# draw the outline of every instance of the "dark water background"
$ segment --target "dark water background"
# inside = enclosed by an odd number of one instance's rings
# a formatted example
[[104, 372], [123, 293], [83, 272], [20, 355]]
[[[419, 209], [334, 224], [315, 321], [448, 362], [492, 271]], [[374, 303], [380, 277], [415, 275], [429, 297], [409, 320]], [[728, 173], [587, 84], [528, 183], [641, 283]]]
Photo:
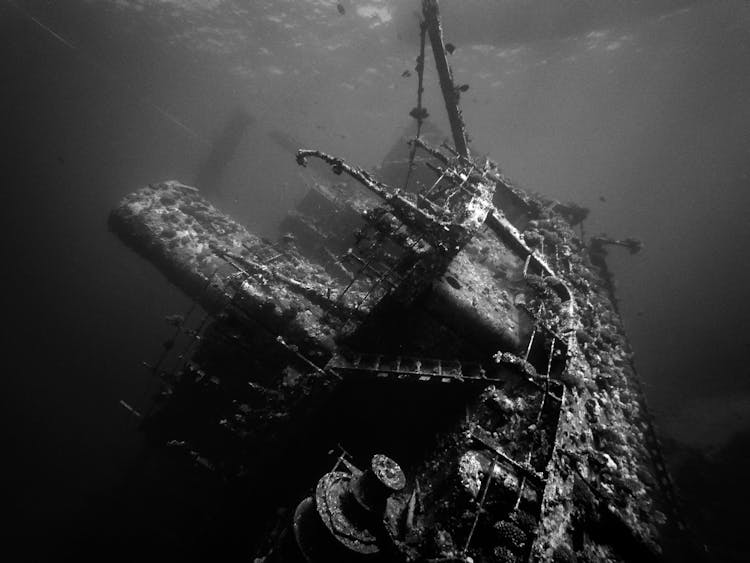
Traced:
[[[144, 409], [157, 385], [139, 361], [155, 359], [169, 331], [162, 317], [187, 309], [188, 300], [106, 230], [106, 215], [122, 196], [148, 183], [173, 177], [191, 183], [220, 131], [240, 108], [255, 118], [210, 198], [254, 231], [272, 235], [279, 216], [305, 192], [293, 157], [269, 140], [268, 133], [278, 129], [310, 145], [373, 168], [406, 126], [415, 100], [415, 79], [400, 77], [416, 57], [416, 1], [344, 1], [344, 16], [329, 1], [0, 1], [3, 206], [3, 427], [4, 505], [12, 523], [3, 530], [24, 551], [17, 560], [44, 560], [67, 553], [70, 543], [102, 549], [130, 542], [130, 553], [139, 554], [139, 520], [159, 519], [158, 499], [116, 517], [97, 518], [143, 469], [144, 444], [119, 399]], [[457, 82], [471, 85], [461, 102], [476, 151], [489, 153], [518, 184], [563, 201], [572, 200], [593, 209], [585, 231], [643, 238], [647, 248], [637, 257], [614, 251], [609, 260], [618, 280], [621, 309], [651, 404], [694, 523], [716, 561], [747, 561], [742, 528], [749, 495], [744, 476], [750, 468], [750, 391], [746, 247], [750, 241], [750, 4], [742, 1], [448, 1], [442, 2], [447, 39], [459, 47], [452, 60]], [[438, 125], [446, 129], [431, 63], [428, 59], [426, 104]]]

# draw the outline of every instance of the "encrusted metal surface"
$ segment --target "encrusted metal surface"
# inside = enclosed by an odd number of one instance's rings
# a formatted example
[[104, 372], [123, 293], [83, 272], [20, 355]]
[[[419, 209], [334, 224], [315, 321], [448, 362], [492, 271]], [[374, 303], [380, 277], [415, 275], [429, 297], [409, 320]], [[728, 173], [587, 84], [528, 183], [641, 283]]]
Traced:
[[323, 523], [336, 540], [349, 549], [362, 554], [372, 554], [380, 551], [377, 538], [368, 528], [365, 521], [361, 521], [353, 517], [353, 499], [349, 487], [353, 475], [343, 472], [335, 471], [328, 473], [321, 478], [316, 488], [315, 495], [317, 511]]

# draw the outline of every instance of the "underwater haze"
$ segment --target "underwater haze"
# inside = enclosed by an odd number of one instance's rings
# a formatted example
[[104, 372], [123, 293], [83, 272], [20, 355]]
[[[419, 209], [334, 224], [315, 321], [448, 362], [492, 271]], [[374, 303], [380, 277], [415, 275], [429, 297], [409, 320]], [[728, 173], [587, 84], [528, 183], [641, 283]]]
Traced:
[[[19, 562], [96, 556], [105, 560], [149, 559], [153, 553], [190, 554], [176, 528], [211, 516], [191, 514], [189, 498], [176, 508], [154, 472], [159, 460], [120, 401], [145, 412], [159, 384], [140, 363], [155, 361], [172, 331], [163, 318], [189, 308], [188, 298], [107, 230], [107, 215], [123, 196], [147, 184], [172, 178], [196, 185], [213, 203], [255, 232], [275, 238], [278, 221], [305, 194], [306, 184], [292, 153], [297, 147], [316, 148], [374, 170], [410, 122], [416, 98], [417, 0], [0, 0], [0, 93], [3, 109], [4, 340], [3, 404], [10, 541]], [[473, 150], [494, 159], [517, 185], [553, 198], [591, 208], [584, 234], [640, 238], [646, 246], [639, 255], [612, 249], [608, 261], [617, 281], [619, 305], [671, 469], [684, 500], [686, 515], [714, 561], [748, 561], [750, 552], [743, 535], [750, 495], [745, 476], [750, 470], [750, 323], [750, 267], [745, 263], [750, 234], [750, 3], [744, 0], [444, 0], [440, 3], [446, 40], [457, 47], [450, 60], [457, 84], [470, 85], [460, 99]], [[435, 125], [449, 132], [432, 62], [428, 56], [424, 102]]]

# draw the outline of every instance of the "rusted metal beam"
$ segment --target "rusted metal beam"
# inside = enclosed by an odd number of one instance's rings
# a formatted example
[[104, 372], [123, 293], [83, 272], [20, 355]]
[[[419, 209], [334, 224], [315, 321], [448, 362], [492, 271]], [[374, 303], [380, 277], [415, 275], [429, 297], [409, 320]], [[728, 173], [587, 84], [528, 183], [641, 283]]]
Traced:
[[302, 166], [306, 166], [308, 159], [312, 157], [320, 159], [329, 164], [335, 174], [346, 173], [387, 203], [394, 214], [400, 222], [426, 240], [434, 248], [447, 252], [454, 250], [458, 241], [465, 233], [465, 229], [460, 225], [455, 224], [449, 219], [439, 219], [432, 214], [420, 208], [408, 198], [403, 195], [402, 190], [390, 187], [376, 180], [365, 170], [348, 164], [341, 159], [317, 150], [299, 149], [297, 153], [297, 163]]
[[440, 20], [438, 0], [423, 0], [422, 4], [424, 19], [426, 23], [441, 88], [449, 120], [456, 152], [461, 156], [467, 158], [469, 157], [465, 127], [461, 110], [458, 104], [458, 96], [444, 46], [442, 28]]

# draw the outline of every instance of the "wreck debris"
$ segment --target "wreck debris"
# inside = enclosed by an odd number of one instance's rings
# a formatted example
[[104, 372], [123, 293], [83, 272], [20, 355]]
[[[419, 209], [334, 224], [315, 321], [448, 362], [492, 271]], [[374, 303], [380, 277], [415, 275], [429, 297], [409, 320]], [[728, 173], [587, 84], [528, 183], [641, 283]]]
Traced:
[[364, 472], [349, 463], [347, 472], [334, 469], [319, 480], [313, 496], [302, 500], [295, 511], [293, 528], [296, 545], [307, 561], [328, 560], [349, 560], [355, 555], [373, 555], [381, 553], [386, 549], [383, 539], [387, 520], [384, 515], [389, 497], [403, 489], [406, 483], [406, 477], [396, 462], [381, 454], [377, 454], [370, 460], [370, 465]]
[[327, 367], [343, 377], [358, 377], [366, 376], [382, 379], [410, 380], [422, 383], [475, 383], [482, 387], [489, 385], [493, 380], [486, 376], [486, 372], [480, 364], [472, 362], [446, 361], [435, 359], [400, 357], [385, 357], [381, 355], [367, 355], [357, 354], [350, 358], [335, 353]]
[[[589, 250], [572, 230], [586, 212], [526, 193], [509, 182], [489, 160], [479, 161], [469, 153], [457, 95], [443, 47], [437, 1], [423, 0], [416, 135], [409, 148], [409, 170], [404, 188], [387, 185], [365, 170], [319, 150], [298, 149], [295, 156], [302, 167], [314, 159], [355, 180], [311, 185], [308, 197], [284, 222], [278, 244], [254, 235], [211, 206], [193, 189], [175, 182], [155, 184], [125, 198], [109, 222], [125, 241], [155, 262], [209, 312], [180, 354], [175, 341], [165, 352], [183, 359], [171, 374], [158, 370], [166, 382], [160, 409], [145, 421], [153, 428], [161, 420], [170, 443], [186, 451], [195, 464], [244, 484], [261, 475], [269, 491], [256, 491], [247, 514], [264, 522], [282, 490], [293, 488], [267, 543], [260, 532], [252, 540], [255, 551], [270, 560], [330, 561], [372, 556], [395, 561], [546, 560], [581, 558], [622, 561], [634, 553], [655, 558], [666, 529], [663, 514], [674, 501], [671, 483], [637, 378], [605, 270], [596, 261], [604, 243], [638, 247], [632, 240], [594, 239]], [[425, 34], [429, 33], [455, 144], [435, 147], [420, 136]], [[342, 453], [324, 476], [298, 463], [301, 449], [309, 460], [339, 441], [358, 454]], [[417, 151], [425, 152], [435, 180], [412, 194], [406, 190]], [[382, 445], [397, 450], [400, 464], [376, 454], [363, 472], [353, 462]], [[301, 491], [318, 480], [312, 496]]]

